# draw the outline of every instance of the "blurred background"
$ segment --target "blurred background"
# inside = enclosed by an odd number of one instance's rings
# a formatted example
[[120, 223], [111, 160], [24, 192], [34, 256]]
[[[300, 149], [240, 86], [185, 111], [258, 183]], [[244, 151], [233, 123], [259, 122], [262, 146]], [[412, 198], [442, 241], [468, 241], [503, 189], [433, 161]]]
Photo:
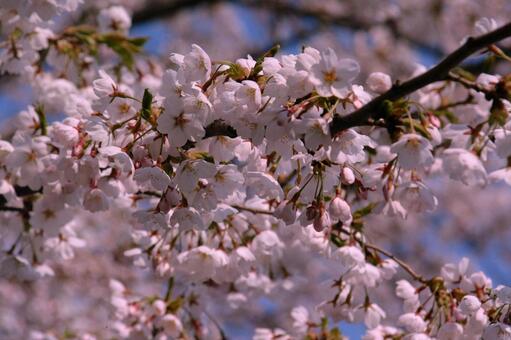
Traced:
[[[483, 17], [494, 18], [500, 26], [511, 18], [511, 1], [507, 0], [282, 0], [169, 0], [165, 1], [123, 0], [114, 1], [86, 0], [78, 12], [58, 18], [57, 26], [93, 22], [101, 9], [113, 5], [124, 5], [132, 14], [132, 27], [129, 35], [150, 37], [144, 52], [151, 59], [166, 65], [171, 52], [187, 53], [192, 43], [198, 44], [215, 60], [235, 60], [249, 55], [256, 58], [276, 44], [280, 44], [282, 53], [299, 53], [304, 45], [321, 49], [331, 47], [341, 56], [354, 58], [360, 63], [362, 72], [356, 82], [363, 85], [368, 74], [377, 71], [390, 74], [393, 80], [407, 78], [421, 65], [430, 67], [456, 48], [465, 37], [474, 33], [474, 23]], [[462, 256], [470, 257], [473, 269], [481, 269], [492, 278], [494, 286], [511, 281], [511, 236], [510, 187], [503, 185], [494, 185], [480, 191], [451, 181], [440, 180], [431, 184], [439, 199], [439, 210], [430, 214], [412, 215], [405, 220], [378, 217], [368, 223], [370, 236], [374, 241], [410, 263], [425, 275], [437, 273], [442, 263], [459, 261]], [[29, 89], [15, 75], [3, 74], [0, 78], [0, 125], [33, 102]], [[470, 59], [463, 67], [476, 74], [497, 72], [510, 73], [509, 64], [482, 56]], [[271, 327], [272, 311], [269, 301], [261, 311], [261, 325]], [[343, 325], [344, 334], [358, 339], [364, 331], [363, 326]], [[229, 326], [233, 335], [251, 334], [251, 330], [246, 329], [240, 321]], [[501, 47], [510, 49], [511, 45], [507, 42]]]

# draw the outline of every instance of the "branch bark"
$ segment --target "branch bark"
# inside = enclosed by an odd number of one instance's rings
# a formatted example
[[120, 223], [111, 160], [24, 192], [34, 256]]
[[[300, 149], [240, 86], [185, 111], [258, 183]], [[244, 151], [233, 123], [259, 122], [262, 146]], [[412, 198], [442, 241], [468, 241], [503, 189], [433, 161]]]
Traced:
[[383, 104], [387, 101], [394, 101], [410, 94], [430, 84], [447, 79], [450, 71], [461, 63], [473, 54], [481, 50], [506, 38], [511, 36], [511, 22], [495, 30], [477, 38], [468, 38], [466, 42], [459, 48], [449, 55], [438, 64], [426, 72], [403, 83], [394, 85], [390, 90], [377, 97], [359, 109], [343, 117], [336, 115], [330, 125], [330, 130], [332, 137], [346, 129], [357, 126], [368, 125], [371, 120], [376, 120], [384, 116]]

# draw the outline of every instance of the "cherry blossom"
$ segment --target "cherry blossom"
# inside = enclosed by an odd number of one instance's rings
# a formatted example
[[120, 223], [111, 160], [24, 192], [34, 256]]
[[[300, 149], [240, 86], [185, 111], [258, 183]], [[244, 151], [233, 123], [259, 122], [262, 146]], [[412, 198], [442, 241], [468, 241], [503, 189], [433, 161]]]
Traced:
[[[313, 5], [296, 2], [296, 14], [329, 18], [331, 13], [347, 13], [335, 23], [355, 19], [350, 35], [357, 50], [352, 57], [336, 44], [312, 40], [299, 51], [271, 49], [232, 60], [227, 50], [220, 59], [209, 40], [214, 40], [222, 51], [223, 41], [192, 34], [195, 44], [172, 36], [184, 46], [161, 58], [143, 47], [147, 39], [131, 35], [142, 18], [161, 9], [140, 14], [145, 2], [42, 1], [8, 2], [0, 9], [2, 36], [0, 70], [20, 79], [27, 91], [23, 109], [0, 129], [0, 334], [6, 338], [67, 339], [225, 339], [234, 327], [249, 328], [254, 339], [344, 339], [344, 322], [364, 325], [363, 339], [504, 339], [510, 337], [511, 288], [463, 256], [467, 247], [484, 247], [487, 234], [495, 242], [506, 240], [505, 219], [494, 206], [509, 200], [499, 182], [511, 183], [510, 78], [503, 67], [468, 70], [475, 54], [503, 66], [510, 60], [505, 45], [511, 26], [472, 10], [454, 20], [453, 4], [442, 3], [434, 26], [449, 33], [439, 41], [438, 49], [454, 51], [432, 68], [410, 63], [409, 44], [419, 46], [433, 37], [411, 28], [425, 19], [416, 16], [417, 6], [429, 7], [430, 2], [379, 4], [325, 2]], [[218, 35], [239, 34], [233, 9], [218, 3], [210, 11], [224, 15]], [[192, 20], [177, 14], [170, 26], [186, 25], [194, 32], [211, 24], [202, 13]], [[440, 251], [443, 239], [453, 242], [452, 264]], [[399, 41], [389, 38], [389, 29], [410, 32]]]

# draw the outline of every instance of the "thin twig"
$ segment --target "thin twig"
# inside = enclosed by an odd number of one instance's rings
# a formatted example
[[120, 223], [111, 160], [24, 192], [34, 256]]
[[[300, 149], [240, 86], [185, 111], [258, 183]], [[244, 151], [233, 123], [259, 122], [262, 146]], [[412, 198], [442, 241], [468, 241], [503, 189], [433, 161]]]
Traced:
[[427, 283], [427, 280], [422, 277], [422, 276], [418, 274], [407, 264], [390, 253], [385, 250], [382, 249], [375, 245], [368, 243], [364, 243], [364, 246], [369, 249], [371, 249], [384, 255], [389, 258], [393, 260], [401, 267], [406, 271], [416, 280], [422, 283]]
[[232, 207], [238, 210], [241, 210], [250, 212], [256, 214], [262, 214], [273, 215], [274, 213], [270, 211], [258, 209], [247, 207], [236, 205], [232, 205]]

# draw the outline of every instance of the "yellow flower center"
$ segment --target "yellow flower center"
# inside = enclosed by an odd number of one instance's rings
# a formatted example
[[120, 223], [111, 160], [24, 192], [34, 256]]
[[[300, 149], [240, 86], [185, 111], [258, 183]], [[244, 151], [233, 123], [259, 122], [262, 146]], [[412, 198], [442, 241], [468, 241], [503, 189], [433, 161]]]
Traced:
[[337, 80], [337, 76], [334, 70], [330, 70], [330, 71], [323, 72], [324, 77], [324, 81], [327, 83], [332, 83], [336, 81]]

